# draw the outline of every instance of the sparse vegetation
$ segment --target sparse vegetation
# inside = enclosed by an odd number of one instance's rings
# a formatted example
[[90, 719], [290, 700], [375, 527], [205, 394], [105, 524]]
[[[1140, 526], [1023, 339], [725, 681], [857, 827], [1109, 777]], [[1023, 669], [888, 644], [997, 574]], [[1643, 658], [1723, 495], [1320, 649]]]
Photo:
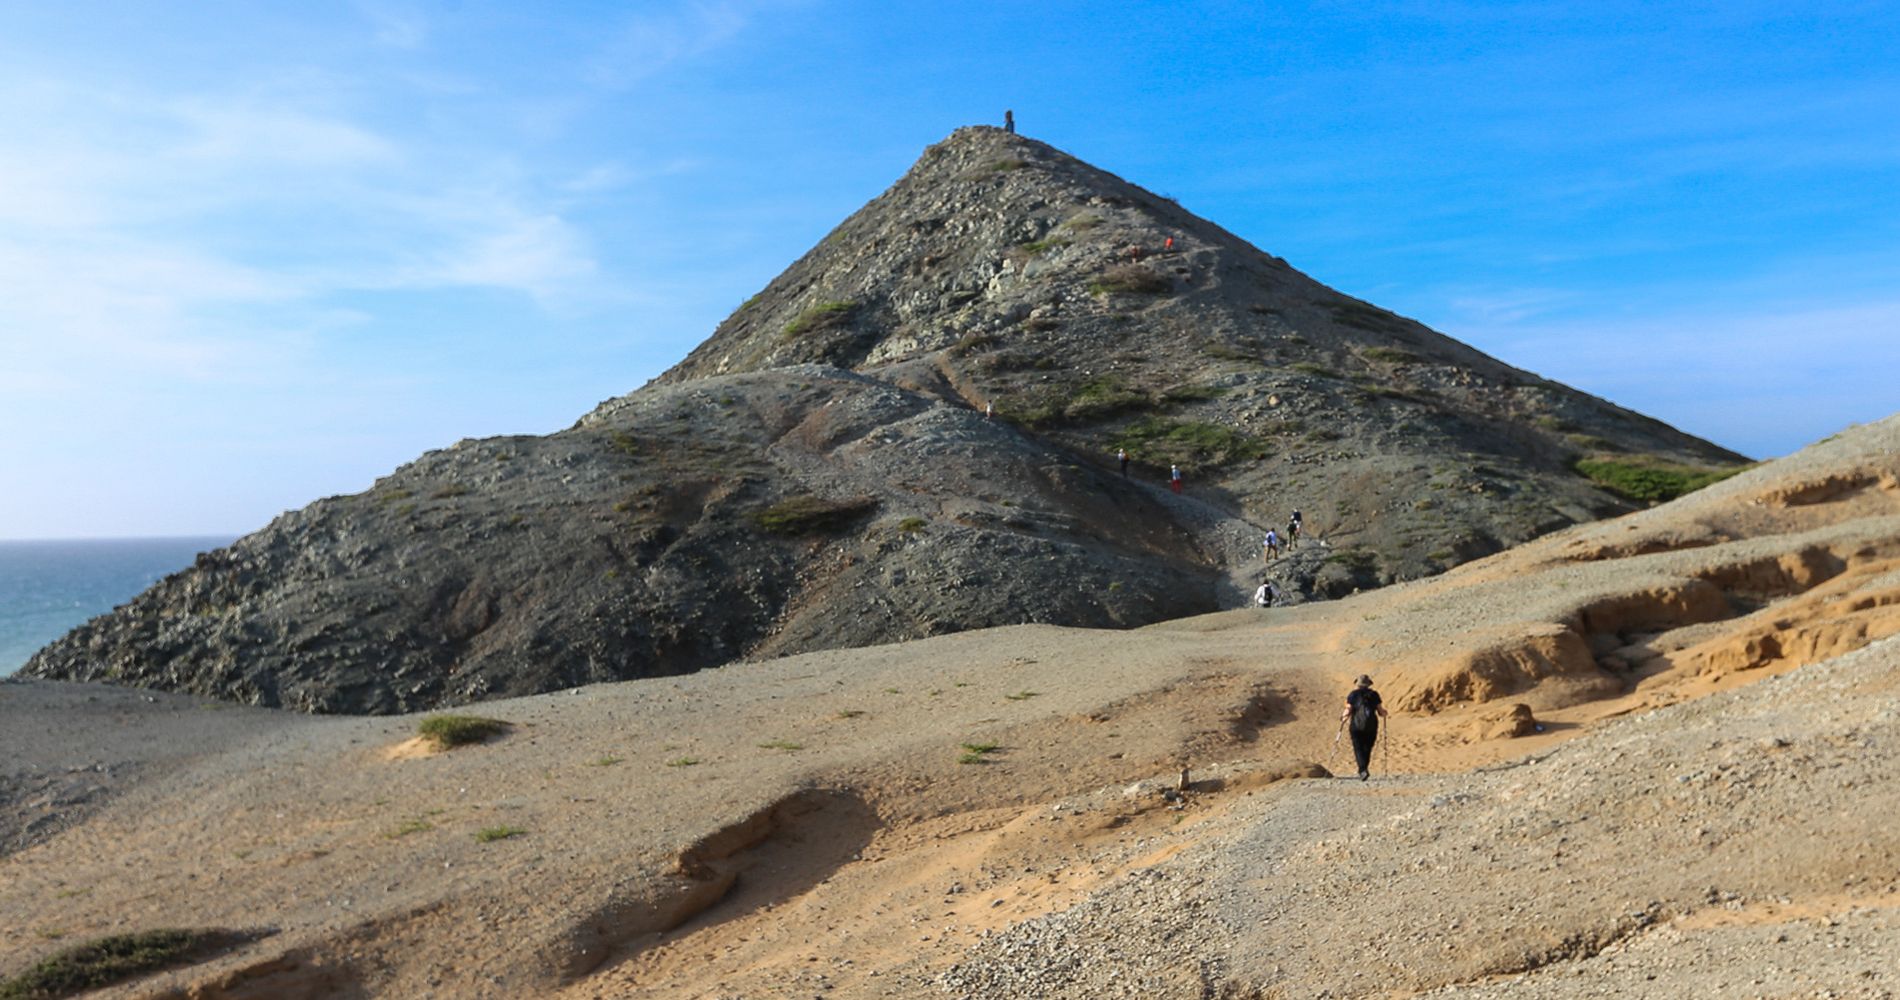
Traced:
[[433, 825], [427, 821], [418, 817], [406, 821], [393, 830], [384, 832], [382, 836], [387, 839], [396, 839], [414, 833], [424, 832], [433, 829]]
[[697, 765], [700, 761], [698, 759], [689, 757], [681, 757], [676, 759], [666, 762], [665, 766], [672, 767], [684, 767]]
[[773, 749], [791, 751], [802, 750], [804, 745], [801, 743], [780, 739], [776, 739], [769, 742], [758, 744], [758, 747], [762, 749]]
[[843, 530], [876, 508], [878, 502], [871, 498], [827, 499], [809, 495], [800, 495], [748, 514], [747, 518], [765, 530], [783, 537], [800, 537], [835, 533]]
[[1181, 404], [1216, 399], [1226, 395], [1231, 391], [1228, 387], [1215, 385], [1180, 386], [1167, 390], [1162, 395], [1163, 402], [1170, 404]]
[[863, 710], [850, 709], [842, 710], [837, 713], [837, 718], [842, 719], [852, 719], [866, 714]]
[[993, 172], [1009, 172], [1030, 166], [1028, 161], [1013, 158], [996, 161], [987, 165], [982, 169]]
[[479, 842], [486, 843], [510, 838], [522, 835], [527, 832], [525, 828], [516, 826], [502, 825], [484, 828], [471, 835]]
[[468, 489], [458, 484], [448, 484], [438, 489], [431, 494], [432, 499], [448, 499], [468, 494]]
[[419, 722], [417, 728], [418, 735], [433, 742], [441, 749], [445, 750], [460, 746], [484, 741], [507, 730], [511, 724], [501, 720], [475, 716], [451, 714], [427, 717]]
[[1338, 373], [1324, 366], [1315, 363], [1301, 362], [1288, 366], [1291, 370], [1315, 377], [1335, 380], [1340, 378]]
[[993, 742], [981, 743], [966, 743], [961, 744], [963, 752], [958, 758], [958, 764], [981, 764], [986, 763], [988, 755], [999, 749], [999, 745]]
[[1038, 696], [1039, 692], [1026, 690], [1012, 694], [1005, 694], [1006, 700], [1021, 701]]
[[1579, 425], [1569, 419], [1548, 415], [1533, 418], [1532, 423], [1539, 428], [1559, 432], [1570, 432], [1579, 430]]
[[923, 531], [927, 526], [927, 521], [920, 517], [906, 517], [898, 524], [898, 531], [906, 533], [914, 533]]
[[1028, 242], [1019, 245], [1021, 249], [1030, 256], [1036, 256], [1052, 249], [1069, 246], [1072, 242], [1066, 238], [1052, 237], [1046, 239]]
[[1360, 355], [1368, 360], [1377, 362], [1402, 365], [1422, 363], [1423, 359], [1410, 352], [1393, 348], [1375, 347], [1363, 350]]
[[1387, 311], [1357, 301], [1343, 300], [1327, 304], [1333, 323], [1373, 332], [1396, 332], [1405, 329], [1405, 321]]
[[1155, 465], [1177, 464], [1189, 469], [1215, 467], [1245, 458], [1262, 458], [1271, 453], [1261, 441], [1227, 427], [1212, 424], [1151, 417], [1115, 436], [1110, 443], [1111, 448], [1125, 449], [1136, 460]]
[[1567, 443], [1579, 449], [1590, 451], [1615, 452], [1619, 453], [1626, 452], [1626, 448], [1615, 442], [1596, 436], [1584, 434], [1569, 434], [1565, 436]]
[[1088, 231], [1101, 225], [1103, 220], [1095, 217], [1076, 217], [1063, 223], [1062, 228], [1078, 232]]
[[192, 958], [193, 951], [214, 939], [216, 932], [185, 929], [163, 929], [100, 938], [54, 953], [19, 975], [0, 982], [0, 1000], [52, 1000], [99, 988]]
[[1088, 284], [1088, 290], [1093, 294], [1134, 294], [1165, 295], [1172, 291], [1173, 285], [1170, 279], [1142, 265], [1124, 264], [1109, 269]]
[[598, 767], [605, 767], [614, 765], [622, 761], [622, 758], [604, 755], [594, 760], [587, 762], [587, 766]]
[[411, 492], [407, 489], [394, 489], [381, 494], [376, 501], [379, 505], [387, 505], [394, 502], [406, 499], [411, 496]]
[[1573, 463], [1574, 470], [1605, 490], [1628, 499], [1641, 502], [1661, 502], [1670, 500], [1730, 477], [1744, 470], [1747, 465], [1726, 469], [1707, 469], [1682, 465], [1650, 456], [1632, 456], [1628, 459], [1579, 459]]
[[849, 320], [858, 308], [858, 304], [850, 301], [830, 301], [808, 308], [786, 326], [784, 332], [787, 337], [798, 337], [810, 332], [840, 326]]
[[1328, 563], [1340, 565], [1356, 573], [1369, 573], [1376, 569], [1379, 558], [1375, 552], [1365, 549], [1353, 549], [1328, 556], [1324, 561]]
[[966, 335], [957, 341], [950, 349], [952, 355], [959, 357], [965, 356], [971, 353], [993, 347], [1000, 343], [1000, 339], [997, 335], [989, 333], [975, 333]]

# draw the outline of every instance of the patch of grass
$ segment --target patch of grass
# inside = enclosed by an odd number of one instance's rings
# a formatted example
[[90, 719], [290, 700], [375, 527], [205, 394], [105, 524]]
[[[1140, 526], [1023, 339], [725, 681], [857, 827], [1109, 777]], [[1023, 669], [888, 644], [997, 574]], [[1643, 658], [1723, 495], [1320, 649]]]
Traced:
[[1406, 351], [1392, 348], [1374, 347], [1361, 351], [1361, 356], [1370, 361], [1401, 365], [1422, 363], [1423, 359], [1416, 355]]
[[785, 327], [784, 333], [788, 338], [801, 336], [807, 333], [839, 326], [848, 321], [858, 308], [858, 303], [850, 301], [833, 301], [822, 303], [807, 309]]
[[431, 494], [432, 499], [447, 499], [461, 496], [467, 494], [470, 490], [458, 484], [449, 484], [438, 489]]
[[514, 826], [503, 825], [483, 828], [471, 835], [479, 842], [486, 843], [510, 838], [522, 835], [527, 832], [525, 828]]
[[981, 764], [986, 763], [988, 755], [999, 749], [999, 744], [992, 742], [976, 744], [977, 743], [967, 743], [960, 744], [964, 752], [958, 757], [958, 764]]
[[1533, 418], [1532, 422], [1535, 426], [1547, 430], [1558, 432], [1571, 432], [1579, 430], [1579, 425], [1569, 419], [1548, 415]]
[[1585, 434], [1568, 434], [1564, 437], [1568, 443], [1577, 448], [1592, 451], [1598, 451], [1622, 453], [1628, 450], [1621, 445], [1603, 438]]
[[1110, 443], [1111, 448], [1125, 449], [1136, 460], [1159, 466], [1178, 464], [1189, 470], [1220, 466], [1245, 458], [1261, 458], [1271, 453], [1261, 440], [1226, 427], [1212, 424], [1151, 417], [1115, 436]]
[[1052, 237], [1046, 239], [1019, 244], [1021, 249], [1030, 256], [1037, 256], [1049, 250], [1071, 245], [1071, 241], [1065, 238], [1057, 237]]
[[163, 929], [100, 938], [54, 953], [17, 976], [0, 981], [0, 1000], [51, 1000], [99, 988], [192, 958], [192, 951], [212, 939], [216, 932], [185, 929]]
[[1216, 399], [1226, 395], [1231, 391], [1229, 387], [1214, 385], [1199, 385], [1178, 387], [1166, 390], [1162, 395], [1163, 402], [1170, 404], [1181, 404]]
[[1337, 324], [1367, 331], [1392, 333], [1405, 329], [1406, 325], [1402, 319], [1384, 310], [1357, 301], [1343, 300], [1326, 304], [1333, 322]]
[[672, 767], [686, 767], [696, 765], [701, 762], [697, 759], [689, 757], [682, 757], [666, 762], [665, 766]]
[[1573, 464], [1573, 469], [1607, 491], [1631, 500], [1642, 502], [1661, 502], [1671, 500], [1744, 471], [1748, 466], [1720, 469], [1695, 468], [1648, 456], [1632, 456], [1628, 459], [1578, 459]]
[[1134, 294], [1163, 295], [1171, 293], [1173, 289], [1172, 280], [1145, 266], [1134, 264], [1125, 264], [1112, 267], [1087, 284], [1088, 290], [1093, 294]]
[[1118, 592], [1124, 589], [1124, 584], [1118, 580], [1109, 584], [1108, 589], [1112, 592]]
[[1222, 360], [1258, 365], [1265, 362], [1260, 355], [1217, 343], [1200, 345], [1199, 350], [1203, 355]]
[[396, 828], [385, 832], [381, 835], [387, 839], [396, 839], [410, 834], [427, 831], [433, 829], [433, 825], [427, 821], [418, 817], [406, 821]]
[[866, 714], [863, 710], [847, 709], [837, 712], [836, 717], [840, 719], [852, 719]]
[[587, 762], [586, 766], [599, 767], [605, 767], [614, 765], [621, 762], [622, 758], [604, 755], [594, 760]]
[[387, 505], [394, 502], [406, 499], [411, 496], [411, 492], [407, 489], [396, 489], [383, 493], [378, 497], [376, 502], [380, 505]]
[[1454, 558], [1454, 553], [1443, 550], [1438, 550], [1427, 554], [1427, 558], [1431, 559], [1435, 561], [1444, 562]]
[[1104, 220], [1096, 217], [1076, 217], [1063, 223], [1062, 228], [1078, 232], [1084, 232], [1099, 227]]
[[909, 533], [922, 532], [927, 526], [927, 521], [920, 517], [908, 517], [899, 522], [898, 527], [899, 532]]
[[1301, 362], [1288, 366], [1291, 370], [1315, 377], [1338, 380], [1340, 377], [1338, 373], [1324, 366], [1315, 363]]
[[433, 742], [440, 748], [445, 750], [464, 745], [481, 742], [493, 736], [503, 733], [510, 727], [510, 723], [492, 718], [453, 714], [428, 717], [419, 722], [417, 728], [418, 735]]
[[1005, 694], [1006, 700], [1021, 701], [1038, 696], [1039, 692], [1026, 690], [1013, 694]]
[[791, 751], [802, 750], [804, 745], [801, 743], [780, 739], [776, 739], [767, 743], [757, 744], [760, 749], [774, 749]]
[[1328, 556], [1324, 561], [1328, 563], [1341, 565], [1356, 573], [1370, 572], [1377, 568], [1378, 557], [1374, 551], [1363, 549], [1354, 549]]
[[802, 494], [747, 514], [747, 518], [765, 530], [782, 537], [802, 537], [840, 532], [875, 509], [878, 501], [868, 498], [833, 500]]

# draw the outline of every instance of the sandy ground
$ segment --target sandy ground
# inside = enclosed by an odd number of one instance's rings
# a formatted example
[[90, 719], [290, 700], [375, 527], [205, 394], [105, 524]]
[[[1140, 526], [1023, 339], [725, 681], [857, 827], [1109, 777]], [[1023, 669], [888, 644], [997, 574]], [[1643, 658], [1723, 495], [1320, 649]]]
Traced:
[[[78, 939], [159, 926], [223, 927], [261, 935], [221, 957], [100, 992], [113, 997], [1397, 996], [1451, 989], [1514, 995], [1888, 995], [1895, 881], [1891, 773], [1900, 616], [1900, 419], [1860, 428], [1664, 507], [1552, 536], [1446, 574], [1337, 602], [1211, 615], [1124, 633], [1023, 625], [481, 705], [513, 727], [489, 743], [436, 754], [414, 743], [415, 718], [302, 717], [135, 691], [34, 682], [0, 683], [1, 971], [13, 971]], [[1317, 776], [1352, 769], [1336, 738], [1340, 697], [1364, 669], [1399, 710], [1369, 783]]]

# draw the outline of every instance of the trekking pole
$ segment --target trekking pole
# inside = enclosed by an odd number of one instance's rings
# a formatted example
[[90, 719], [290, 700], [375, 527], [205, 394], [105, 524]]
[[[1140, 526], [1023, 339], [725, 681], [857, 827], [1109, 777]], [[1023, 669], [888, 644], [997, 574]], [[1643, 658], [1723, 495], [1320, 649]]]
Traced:
[[1345, 721], [1342, 717], [1339, 728], [1336, 732], [1335, 736], [1335, 740], [1327, 761], [1328, 770], [1336, 756], [1341, 736], [1345, 727]]
[[1384, 736], [1384, 765], [1386, 768], [1386, 773], [1390, 776], [1390, 749], [1393, 735], [1391, 722], [1391, 718], [1388, 714], [1386, 721]]

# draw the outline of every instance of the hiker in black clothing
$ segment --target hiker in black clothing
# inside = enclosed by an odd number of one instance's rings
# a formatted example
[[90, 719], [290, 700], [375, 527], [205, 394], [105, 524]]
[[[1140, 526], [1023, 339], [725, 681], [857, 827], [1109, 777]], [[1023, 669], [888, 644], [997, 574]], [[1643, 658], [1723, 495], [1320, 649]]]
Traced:
[[1013, 117], [1013, 110], [1006, 110], [1005, 115], [1005, 130], [1007, 134], [1015, 134], [1015, 125]]
[[1360, 781], [1368, 780], [1372, 752], [1378, 737], [1379, 719], [1387, 716], [1380, 696], [1372, 687], [1370, 675], [1361, 675], [1355, 683], [1355, 689], [1347, 696], [1346, 707], [1340, 718], [1350, 731]]

